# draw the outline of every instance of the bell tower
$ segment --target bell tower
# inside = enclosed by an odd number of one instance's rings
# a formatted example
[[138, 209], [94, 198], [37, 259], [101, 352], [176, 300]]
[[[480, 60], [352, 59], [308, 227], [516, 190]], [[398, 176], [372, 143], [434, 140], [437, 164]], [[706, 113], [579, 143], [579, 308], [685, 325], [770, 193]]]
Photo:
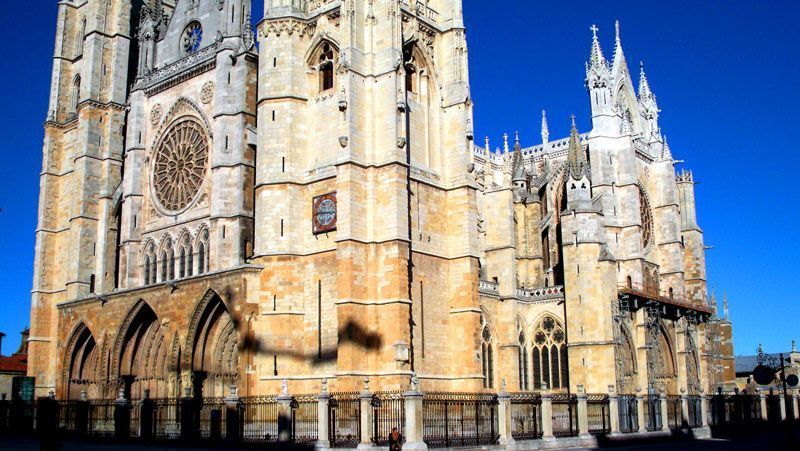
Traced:
[[126, 0], [94, 1], [59, 1], [49, 105], [45, 126], [32, 296], [29, 375], [36, 377], [37, 395], [44, 395], [55, 388], [54, 362], [58, 359], [56, 344], [58, 325], [56, 306], [60, 302], [88, 297], [114, 289], [117, 284], [118, 206], [124, 144], [125, 110], [127, 92], [130, 80], [131, 23], [136, 21], [141, 2]]
[[[337, 374], [340, 387], [355, 388], [366, 375], [384, 387], [405, 387], [413, 370], [425, 384], [427, 375], [447, 375], [454, 388], [475, 388], [482, 382], [466, 375], [481, 374], [474, 350], [479, 348], [480, 312], [477, 299], [476, 186], [469, 174], [472, 144], [472, 108], [468, 82], [467, 53], [460, 1], [424, 2], [348, 0], [337, 2], [266, 0], [266, 16], [259, 29], [258, 149], [255, 263], [265, 267], [262, 288], [273, 312], [260, 324], [266, 337], [269, 331], [285, 331], [295, 337], [291, 343], [269, 343], [280, 352], [263, 359], [276, 376], [261, 379], [277, 384], [288, 367], [298, 376], [312, 373]], [[280, 351], [286, 346], [312, 350], [291, 362]], [[449, 344], [447, 336], [465, 337]]]

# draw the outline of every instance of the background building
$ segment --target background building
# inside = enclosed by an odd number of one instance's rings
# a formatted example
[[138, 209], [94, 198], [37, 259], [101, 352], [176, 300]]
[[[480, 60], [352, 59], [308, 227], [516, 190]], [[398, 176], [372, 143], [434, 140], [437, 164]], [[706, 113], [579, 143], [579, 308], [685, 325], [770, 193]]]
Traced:
[[179, 396], [187, 389], [196, 396], [222, 396], [235, 384], [242, 395], [277, 393], [283, 380], [293, 393], [316, 392], [325, 379], [338, 391], [355, 390], [367, 376], [379, 390], [402, 389], [416, 373], [424, 390], [478, 391], [586, 388], [588, 392], [707, 391], [734, 382], [730, 322], [718, 319], [707, 297], [703, 235], [696, 218], [692, 172], [675, 172], [675, 162], [658, 125], [659, 108], [642, 68], [636, 92], [618, 34], [612, 61], [606, 60], [595, 31], [586, 71], [594, 129], [551, 141], [543, 114], [542, 144], [523, 148], [518, 139], [496, 152], [475, 145], [462, 1], [399, 2], [267, 0], [265, 16], [253, 33], [249, 0], [108, 1], [60, 1], [50, 107], [46, 126], [32, 308], [29, 370], [41, 395], [53, 390], [61, 398], [112, 398], [122, 389], [129, 398]]

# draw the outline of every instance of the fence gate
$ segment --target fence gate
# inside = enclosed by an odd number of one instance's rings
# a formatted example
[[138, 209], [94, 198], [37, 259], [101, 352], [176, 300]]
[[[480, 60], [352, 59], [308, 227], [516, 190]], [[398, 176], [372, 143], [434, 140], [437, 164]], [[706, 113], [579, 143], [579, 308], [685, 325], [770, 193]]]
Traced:
[[632, 395], [621, 395], [618, 400], [619, 404], [619, 417], [620, 431], [624, 433], [630, 433], [638, 430], [638, 405], [636, 397]]

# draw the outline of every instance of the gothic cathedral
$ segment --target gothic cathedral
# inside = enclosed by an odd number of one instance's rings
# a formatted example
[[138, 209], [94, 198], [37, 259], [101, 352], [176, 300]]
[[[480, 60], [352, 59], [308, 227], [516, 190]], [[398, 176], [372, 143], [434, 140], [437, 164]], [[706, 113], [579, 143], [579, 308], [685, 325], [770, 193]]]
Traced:
[[121, 390], [128, 399], [227, 395], [234, 386], [242, 396], [318, 392], [323, 384], [339, 391], [359, 390], [365, 377], [379, 390], [403, 390], [415, 375], [423, 391], [479, 392], [552, 390], [631, 393], [654, 390], [664, 393], [708, 393], [733, 383], [731, 325], [707, 294], [703, 235], [696, 218], [692, 172], [680, 171], [658, 124], [659, 109], [642, 67], [636, 91], [618, 35], [612, 60], [606, 60], [595, 29], [586, 74], [593, 129], [551, 141], [543, 112], [541, 144], [523, 148], [518, 137], [495, 150], [475, 142], [462, 0], [266, 0], [264, 17], [252, 17], [250, 0], [61, 0], [59, 6], [49, 109], [45, 129], [32, 301], [29, 371], [41, 396], [53, 390], [59, 399], [114, 399]]

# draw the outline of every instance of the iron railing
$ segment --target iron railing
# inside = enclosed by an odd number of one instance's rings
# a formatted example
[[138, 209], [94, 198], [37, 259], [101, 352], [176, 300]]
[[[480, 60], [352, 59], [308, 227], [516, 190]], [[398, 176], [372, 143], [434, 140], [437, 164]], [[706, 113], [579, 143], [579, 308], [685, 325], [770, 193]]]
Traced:
[[607, 434], [611, 432], [610, 409], [610, 403], [608, 395], [592, 395], [588, 395], [587, 406], [588, 428], [590, 434], [599, 435]]
[[359, 394], [355, 392], [345, 393], [332, 394], [329, 403], [329, 434], [330, 446], [334, 448], [354, 448], [361, 442], [360, 417], [360, 405]]
[[278, 424], [279, 416], [279, 406], [276, 397], [272, 396], [258, 396], [254, 397], [248, 397], [240, 399], [239, 407], [240, 413], [241, 436], [243, 441], [250, 443], [258, 443], [263, 444], [277, 442], [279, 437], [279, 428]]
[[318, 401], [316, 395], [294, 396], [291, 405], [291, 442], [298, 444], [314, 444], [318, 439]]
[[404, 400], [401, 392], [384, 392], [374, 394], [371, 404], [373, 411], [372, 441], [375, 445], [382, 446], [388, 446], [389, 436], [393, 428], [397, 428], [400, 434], [403, 435], [405, 420], [405, 413]]
[[498, 402], [496, 395], [486, 394], [446, 393], [426, 393], [423, 398], [423, 440], [430, 447], [445, 447], [495, 444], [498, 440], [497, 411]]
[[691, 395], [687, 397], [688, 411], [688, 416], [687, 420], [689, 428], [694, 428], [702, 426], [703, 422], [702, 413], [702, 397], [695, 395]]
[[577, 398], [575, 395], [570, 396], [558, 394], [552, 396], [552, 415], [553, 435], [556, 437], [573, 437], [578, 435]]
[[644, 407], [645, 423], [647, 431], [657, 431], [662, 429], [661, 401], [659, 395], [647, 395], [643, 397], [644, 401]]
[[530, 440], [542, 438], [541, 417], [541, 399], [540, 395], [531, 393], [516, 393], [511, 395], [511, 431], [512, 437], [516, 440]]
[[638, 403], [635, 395], [620, 395], [618, 400], [619, 424], [620, 432], [625, 433], [629, 433], [638, 431]]
[[[762, 421], [760, 399], [759, 395], [738, 394], [740, 395], [716, 395], [711, 398], [711, 408], [710, 423], [712, 426], [733, 425], [746, 425]], [[780, 418], [779, 410], [778, 411], [776, 417]], [[775, 417], [770, 415], [770, 419]], [[779, 409], [779, 403], [776, 407]]]
[[667, 397], [667, 423], [669, 428], [673, 430], [680, 429], [683, 427], [682, 406], [681, 396], [669, 395]]

